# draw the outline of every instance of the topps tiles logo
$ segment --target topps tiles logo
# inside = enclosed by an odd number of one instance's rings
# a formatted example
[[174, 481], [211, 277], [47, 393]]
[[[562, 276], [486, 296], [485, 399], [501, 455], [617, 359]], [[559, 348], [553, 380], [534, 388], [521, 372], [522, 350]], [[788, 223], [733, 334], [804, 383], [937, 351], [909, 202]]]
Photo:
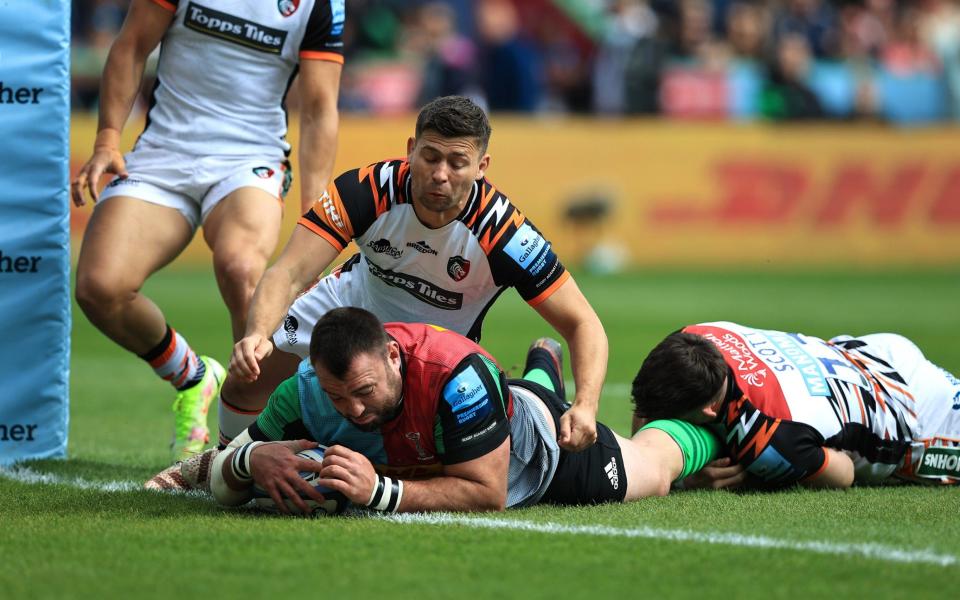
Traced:
[[260, 51], [273, 54], [280, 54], [288, 32], [271, 28], [191, 2], [188, 6], [184, 20], [184, 25], [188, 28], [198, 32], [216, 37]]

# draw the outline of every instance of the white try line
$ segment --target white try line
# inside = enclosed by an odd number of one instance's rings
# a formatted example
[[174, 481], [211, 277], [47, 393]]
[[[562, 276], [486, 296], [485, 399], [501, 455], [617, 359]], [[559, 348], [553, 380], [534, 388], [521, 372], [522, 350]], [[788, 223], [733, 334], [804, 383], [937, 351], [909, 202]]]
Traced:
[[913, 550], [872, 543], [838, 543], [822, 541], [800, 541], [734, 533], [702, 532], [678, 529], [664, 529], [648, 527], [622, 528], [599, 525], [568, 525], [556, 523], [462, 516], [448, 513], [435, 513], [431, 514], [413, 513], [412, 514], [380, 515], [383, 520], [403, 524], [438, 525], [452, 525], [482, 529], [500, 529], [548, 534], [580, 535], [606, 537], [633, 538], [726, 545], [757, 548], [789, 550], [834, 555], [857, 556], [881, 561], [905, 563], [923, 563], [947, 567], [955, 565], [960, 561], [957, 556], [937, 553], [930, 550]]
[[[440, 526], [449, 525], [485, 529], [498, 529], [539, 533], [660, 540], [800, 551], [821, 554], [855, 556], [889, 562], [931, 564], [946, 567], [960, 564], [960, 558], [954, 555], [937, 553], [931, 550], [913, 550], [872, 543], [840, 543], [821, 541], [799, 541], [735, 533], [701, 532], [678, 529], [665, 529], [649, 527], [623, 528], [600, 525], [568, 525], [550, 522], [538, 522], [465, 516], [447, 513], [382, 515], [378, 513], [369, 513], [382, 520], [395, 523]], [[74, 488], [112, 493], [142, 490], [142, 483], [131, 481], [92, 481], [77, 477], [37, 472], [27, 467], [0, 467], [0, 478], [31, 484], [65, 485]], [[206, 495], [199, 490], [187, 492], [188, 495]]]
[[[89, 490], [111, 493], [116, 492], [126, 492], [144, 489], [143, 482], [129, 481], [111, 481], [89, 480], [79, 477], [37, 472], [30, 468], [18, 466], [8, 467], [0, 466], [0, 479], [8, 479], [22, 483], [31, 484], [65, 485], [76, 489]], [[182, 494], [194, 496], [208, 496], [203, 491], [197, 490], [184, 491], [176, 490], [163, 490], [164, 493]]]

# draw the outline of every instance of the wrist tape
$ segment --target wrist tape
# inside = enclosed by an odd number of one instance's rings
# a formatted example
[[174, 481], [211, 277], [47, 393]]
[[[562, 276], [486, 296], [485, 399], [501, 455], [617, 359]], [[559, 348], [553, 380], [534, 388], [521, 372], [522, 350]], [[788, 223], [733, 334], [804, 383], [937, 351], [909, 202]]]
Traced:
[[252, 441], [242, 445], [234, 452], [231, 463], [231, 468], [235, 477], [242, 482], [248, 482], [253, 480], [250, 470], [250, 457], [254, 448], [265, 443], [262, 441]]
[[370, 499], [367, 504], [368, 507], [379, 511], [392, 512], [396, 512], [402, 499], [403, 491], [403, 482], [398, 479], [394, 479], [378, 475], [376, 484], [373, 489]]

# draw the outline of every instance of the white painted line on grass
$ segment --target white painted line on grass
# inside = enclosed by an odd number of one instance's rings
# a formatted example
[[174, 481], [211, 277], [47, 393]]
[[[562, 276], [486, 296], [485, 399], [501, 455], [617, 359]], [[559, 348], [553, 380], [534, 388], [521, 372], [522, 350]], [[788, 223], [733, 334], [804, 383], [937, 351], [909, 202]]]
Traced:
[[[99, 491], [108, 493], [144, 490], [143, 482], [129, 481], [115, 481], [89, 480], [79, 477], [37, 472], [28, 467], [15, 466], [11, 467], [0, 466], [0, 479], [7, 479], [23, 483], [34, 484], [64, 485], [78, 489]], [[207, 493], [201, 490], [183, 490], [171, 489], [169, 490], [148, 490], [156, 493], [177, 494], [202, 497], [211, 497]]]
[[0, 477], [28, 484], [52, 484], [67, 485], [74, 488], [107, 492], [121, 492], [142, 489], [142, 484], [130, 481], [92, 481], [77, 477], [71, 477], [48, 473], [40, 473], [26, 467], [0, 467]]
[[859, 556], [880, 561], [907, 563], [924, 563], [946, 567], [956, 565], [960, 560], [957, 556], [937, 553], [931, 550], [913, 550], [872, 543], [839, 543], [823, 541], [800, 541], [734, 533], [704, 532], [676, 529], [664, 529], [648, 527], [622, 528], [599, 525], [567, 525], [557, 523], [461, 516], [447, 513], [413, 514], [381, 515], [380, 519], [403, 524], [450, 525], [486, 529], [501, 529], [549, 534], [564, 534], [632, 538], [728, 545], [746, 547], [791, 550], [834, 555]]
[[[734, 533], [704, 532], [646, 527], [622, 528], [600, 525], [567, 525], [558, 523], [472, 517], [446, 513], [425, 514], [421, 513], [386, 515], [371, 513], [376, 517], [386, 521], [402, 524], [451, 525], [487, 529], [499, 529], [550, 534], [559, 534], [648, 539], [802, 551], [822, 554], [856, 556], [888, 562], [933, 564], [945, 567], [960, 564], [958, 556], [937, 553], [931, 550], [912, 550], [872, 543], [838, 543], [822, 541], [799, 541]], [[28, 484], [47, 484], [64, 485], [80, 489], [107, 492], [125, 492], [143, 489], [142, 483], [131, 481], [92, 481], [77, 477], [37, 472], [27, 467], [0, 467], [0, 477]], [[209, 497], [199, 490], [191, 490], [185, 494]], [[184, 493], [175, 491], [164, 491], [163, 493]]]

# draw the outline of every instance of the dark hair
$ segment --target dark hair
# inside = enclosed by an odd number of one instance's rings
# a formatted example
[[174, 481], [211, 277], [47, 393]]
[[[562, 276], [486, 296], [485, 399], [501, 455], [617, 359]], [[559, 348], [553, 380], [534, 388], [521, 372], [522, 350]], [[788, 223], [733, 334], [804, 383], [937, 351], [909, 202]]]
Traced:
[[364, 309], [353, 307], [341, 307], [329, 311], [319, 319], [313, 329], [310, 344], [310, 360], [313, 365], [321, 365], [335, 377], [342, 379], [353, 361], [359, 355], [374, 352], [379, 352], [386, 356], [387, 335], [382, 324], [374, 314]]
[[632, 397], [635, 415], [641, 418], [677, 418], [688, 412], [708, 405], [720, 389], [728, 369], [722, 355], [713, 343], [701, 336], [678, 331], [668, 336], [653, 349], [644, 361], [632, 383]]
[[460, 137], [474, 137], [478, 142], [481, 155], [486, 152], [490, 136], [492, 131], [486, 113], [476, 104], [468, 98], [461, 96], [447, 96], [437, 98], [430, 102], [421, 109], [416, 122], [415, 136], [419, 138], [424, 131], [432, 130], [447, 138]]

